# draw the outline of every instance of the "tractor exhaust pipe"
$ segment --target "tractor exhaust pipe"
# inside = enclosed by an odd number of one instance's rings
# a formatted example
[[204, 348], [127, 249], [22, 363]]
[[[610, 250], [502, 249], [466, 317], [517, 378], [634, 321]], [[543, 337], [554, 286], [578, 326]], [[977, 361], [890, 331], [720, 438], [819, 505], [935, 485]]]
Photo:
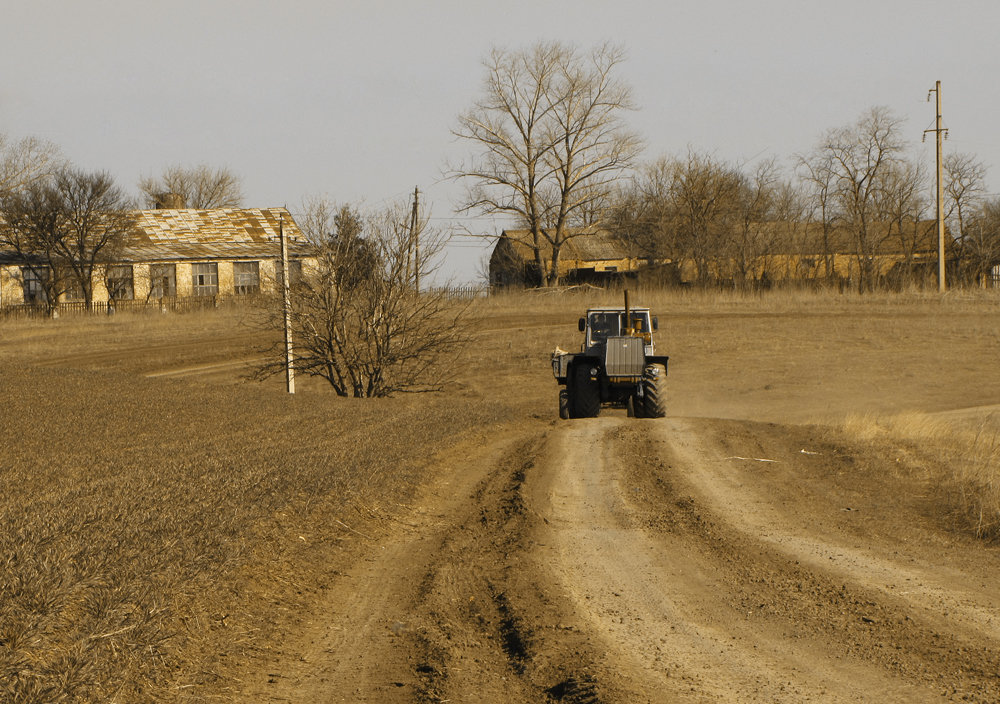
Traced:
[[632, 335], [632, 324], [630, 312], [629, 297], [629, 292], [626, 287], [624, 291], [625, 325], [625, 329], [624, 333], [627, 335]]

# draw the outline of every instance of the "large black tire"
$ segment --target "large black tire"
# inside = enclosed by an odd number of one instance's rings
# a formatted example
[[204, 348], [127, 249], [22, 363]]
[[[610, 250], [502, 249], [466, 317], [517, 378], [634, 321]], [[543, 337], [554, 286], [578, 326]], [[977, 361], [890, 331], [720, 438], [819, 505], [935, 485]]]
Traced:
[[559, 415], [560, 419], [570, 419], [569, 402], [569, 397], [567, 389], [561, 389], [559, 392]]
[[628, 417], [641, 418], [645, 417], [645, 410], [643, 400], [641, 397], [636, 394], [632, 394], [628, 398], [626, 406]]
[[569, 410], [571, 418], [578, 418], [595, 417], [599, 415], [601, 406], [599, 383], [591, 378], [589, 364], [578, 364], [573, 368], [572, 385], [569, 391]]
[[660, 418], [665, 417], [667, 412], [666, 403], [666, 367], [662, 364], [650, 364], [645, 367], [642, 378], [643, 394], [643, 416], [651, 418]]

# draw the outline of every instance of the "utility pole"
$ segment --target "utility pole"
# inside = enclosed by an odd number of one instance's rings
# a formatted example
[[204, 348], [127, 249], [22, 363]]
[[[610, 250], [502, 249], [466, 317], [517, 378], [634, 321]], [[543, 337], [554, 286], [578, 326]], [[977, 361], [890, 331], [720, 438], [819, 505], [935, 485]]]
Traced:
[[287, 241], [283, 231], [283, 215], [279, 215], [279, 237], [281, 250], [282, 272], [283, 302], [284, 329], [286, 360], [286, 385], [288, 394], [294, 394], [294, 362], [291, 329], [290, 290], [290, 278]]
[[941, 81], [936, 81], [935, 88], [930, 89], [928, 93], [928, 102], [932, 92], [936, 97], [936, 120], [934, 130], [924, 130], [924, 138], [928, 132], [934, 131], [936, 135], [936, 222], [938, 241], [938, 274], [939, 292], [944, 293], [946, 289], [945, 242], [943, 204], [943, 161], [942, 148], [943, 138], [947, 136], [947, 130], [942, 128], [941, 87]]
[[413, 273], [414, 289], [415, 293], [419, 293], [420, 266], [419, 259], [420, 253], [417, 229], [419, 189], [415, 187], [410, 229], [410, 243], [414, 253], [413, 260]]

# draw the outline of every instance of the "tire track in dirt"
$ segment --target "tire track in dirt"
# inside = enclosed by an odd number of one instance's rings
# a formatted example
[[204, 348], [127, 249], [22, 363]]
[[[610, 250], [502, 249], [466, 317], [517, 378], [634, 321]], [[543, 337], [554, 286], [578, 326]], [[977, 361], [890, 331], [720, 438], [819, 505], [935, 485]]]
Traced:
[[548, 520], [546, 560], [554, 577], [582, 615], [582, 628], [601, 639], [618, 674], [614, 701], [800, 701], [816, 698], [832, 701], [869, 701], [876, 693], [884, 699], [921, 701], [908, 683], [898, 683], [878, 669], [859, 662], [840, 661], [834, 653], [821, 653], [822, 643], [787, 637], [782, 631], [743, 614], [713, 556], [703, 554], [704, 546], [684, 535], [664, 536], [645, 530], [637, 520], [620, 470], [630, 459], [611, 438], [622, 422], [604, 419], [569, 425], [548, 451], [550, 475], [540, 488], [542, 513]]
[[[875, 550], [872, 545], [854, 546], [831, 535], [819, 535], [809, 529], [808, 524], [790, 522], [787, 515], [754, 488], [753, 483], [728, 460], [699, 440], [691, 422], [683, 419], [671, 419], [657, 427], [659, 438], [670, 447], [684, 466], [683, 476], [708, 507], [740, 532], [753, 536], [794, 560], [814, 568], [833, 572], [867, 588], [876, 589], [891, 598], [901, 599], [933, 621], [943, 630], [962, 630], [973, 640], [983, 637], [1000, 640], [1000, 592], [982, 588], [981, 582], [957, 571], [927, 562], [905, 565]], [[947, 619], [937, 618], [938, 613], [947, 615]]]
[[[989, 611], [968, 610], [965, 618], [953, 618], [949, 610], [929, 608], [915, 591], [884, 589], [862, 568], [837, 557], [840, 547], [850, 548], [875, 565], [910, 572], [919, 564], [928, 576], [935, 576], [943, 548], [937, 540], [898, 543], [893, 536], [901, 533], [915, 539], [917, 532], [906, 528], [917, 517], [886, 506], [884, 516], [867, 525], [869, 533], [843, 532], [820, 517], [841, 511], [837, 499], [826, 496], [842, 490], [832, 478], [842, 474], [865, 492], [899, 491], [903, 486], [854, 471], [849, 452], [832, 451], [815, 475], [826, 478], [810, 491], [799, 487], [799, 477], [808, 473], [795, 465], [802, 431], [792, 427], [747, 423], [670, 419], [641, 427], [627, 426], [618, 430], [618, 456], [624, 458], [633, 492], [626, 492], [630, 514], [680, 550], [685, 550], [724, 587], [718, 590], [718, 606], [732, 606], [736, 618], [723, 618], [723, 630], [739, 637], [749, 627], [755, 655], [797, 651], [806, 668], [787, 682], [799, 692], [779, 691], [772, 700], [800, 701], [813, 695], [800, 683], [820, 676], [823, 701], [1000, 701], [1000, 665]], [[1000, 603], [993, 579], [998, 557], [986, 547], [966, 544], [977, 556], [947, 570], [957, 574], [952, 582], [938, 575], [936, 596], [956, 605], [971, 597], [984, 606]], [[749, 463], [727, 457], [734, 444], [745, 455], [783, 459], [764, 473]], [[720, 701], [771, 700], [742, 690], [737, 697]], [[813, 560], [816, 545], [831, 547], [833, 553]], [[737, 440], [718, 442], [732, 434]], [[719, 607], [713, 617], [726, 614]]]
[[[304, 633], [286, 644], [280, 661], [263, 667], [274, 676], [247, 689], [243, 701], [458, 702], [562, 702], [566, 704], [620, 704], [638, 702], [907, 702], [1000, 700], [1000, 659], [988, 608], [996, 590], [949, 582], [927, 565], [892, 560], [889, 544], [873, 537], [870, 549], [853, 546], [849, 533], [817, 532], [807, 520], [812, 510], [838, 511], [799, 490], [772, 498], [795, 477], [793, 468], [762, 474], [729, 459], [719, 433], [738, 432], [762, 451], [796, 453], [793, 428], [740, 422], [687, 419], [637, 421], [612, 415], [559, 424], [528, 424], [464, 445], [437, 459], [428, 490], [370, 541], [362, 557], [335, 582]], [[935, 590], [897, 594], [879, 581], [917, 575]], [[942, 602], [959, 617], [936, 613]], [[820, 491], [834, 487], [818, 473]]]
[[436, 460], [436, 478], [409, 509], [385, 525], [385, 533], [371, 537], [363, 556], [337, 579], [305, 630], [286, 644], [278, 661], [261, 665], [269, 675], [247, 685], [241, 701], [274, 702], [345, 701], [349, 702], [536, 701], [539, 690], [520, 684], [523, 651], [517, 619], [502, 587], [495, 584], [504, 558], [492, 548], [496, 533], [481, 526], [519, 514], [515, 507], [503, 505], [516, 493], [522, 465], [530, 463], [538, 431], [521, 429], [491, 439], [466, 442]]

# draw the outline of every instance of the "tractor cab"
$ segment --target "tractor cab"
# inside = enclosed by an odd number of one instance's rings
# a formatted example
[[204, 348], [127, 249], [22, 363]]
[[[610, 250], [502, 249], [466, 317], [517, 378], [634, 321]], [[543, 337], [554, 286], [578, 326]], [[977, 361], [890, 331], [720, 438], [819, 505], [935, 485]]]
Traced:
[[587, 316], [579, 319], [579, 328], [581, 332], [587, 332], [583, 347], [584, 351], [599, 347], [605, 344], [608, 338], [624, 336], [634, 336], [643, 337], [647, 344], [651, 344], [651, 331], [656, 329], [657, 321], [655, 317], [651, 318], [648, 309], [632, 309], [627, 312], [621, 308], [609, 308], [588, 309]]

